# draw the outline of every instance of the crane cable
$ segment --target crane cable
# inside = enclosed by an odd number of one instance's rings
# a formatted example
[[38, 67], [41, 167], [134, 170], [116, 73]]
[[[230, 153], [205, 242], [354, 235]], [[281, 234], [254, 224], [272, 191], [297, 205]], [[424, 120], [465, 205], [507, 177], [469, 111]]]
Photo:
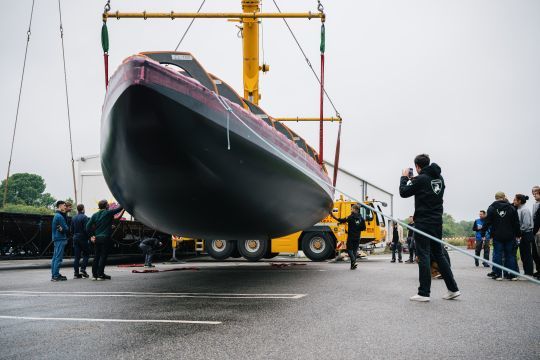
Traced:
[[[319, 84], [322, 82], [313, 67], [311, 62], [307, 56], [301, 45], [298, 40], [285, 18], [282, 18], [285, 24], [297, 45], [305, 60], [308, 66], [311, 70]], [[337, 109], [333, 101], [325, 88], [324, 93], [326, 97], [330, 103], [334, 111], [335, 111], [336, 117], [341, 118], [340, 114]], [[275, 6], [279, 13], [283, 13], [282, 12], [275, 0], [272, 0]], [[319, 3], [320, 5], [320, 0]]]
[[10, 154], [7, 171], [4, 190], [3, 201], [3, 207], [5, 207], [7, 199], [9, 180], [14, 144], [18, 120], [22, 90], [25, 72], [25, 68], [26, 64], [28, 50], [31, 33], [31, 27], [32, 23], [35, 0], [33, 0], [32, 3], [30, 18], [27, 33], [27, 39], [24, 58], [20, 85], [15, 119], [13, 132], [11, 146]]
[[[340, 141], [342, 121], [341, 120], [341, 116], [332, 99], [324, 87], [324, 63], [325, 41], [325, 28], [323, 23], [321, 27], [321, 43], [320, 47], [321, 53], [321, 77], [320, 79], [313, 67], [311, 62], [305, 52], [289, 24], [285, 18], [282, 18], [285, 24], [294, 40], [303, 56], [308, 66], [311, 70], [317, 81], [321, 87], [321, 99], [323, 93], [330, 103], [339, 121], [338, 137], [336, 143], [335, 161], [334, 162], [335, 168], [338, 168], [339, 164]], [[321, 119], [320, 130], [320, 147], [322, 151], [322, 133], [323, 129], [322, 122], [322, 115], [320, 115]], [[335, 187], [337, 180], [338, 173], [336, 169], [334, 169], [333, 183]], [[319, 0], [318, 1], [318, 11], [322, 13], [325, 9]], [[279, 13], [283, 13], [275, 0], [272, 0]], [[323, 164], [324, 162], [321, 151], [319, 162]], [[321, 114], [322, 112], [322, 99], [321, 101]]]
[[66, 100], [67, 114], [68, 127], [70, 148], [71, 162], [72, 174], [75, 204], [78, 204], [78, 199], [76, 185], [76, 180], [74, 162], [72, 133], [70, 113], [69, 98], [68, 92], [67, 77], [66, 62], [65, 57], [64, 40], [64, 36], [62, 20], [61, 5], [61, 0], [58, 0], [59, 19], [60, 23], [59, 26], [60, 34], [62, 49], [63, 69], [64, 73], [64, 79]]
[[[175, 46], [175, 51], [177, 51], [184, 39], [187, 34], [191, 28], [195, 20], [193, 17], [190, 23], [183, 34], [176, 47]], [[201, 10], [202, 8], [206, 1], [207, 0], [203, 0], [197, 11], [197, 15]]]

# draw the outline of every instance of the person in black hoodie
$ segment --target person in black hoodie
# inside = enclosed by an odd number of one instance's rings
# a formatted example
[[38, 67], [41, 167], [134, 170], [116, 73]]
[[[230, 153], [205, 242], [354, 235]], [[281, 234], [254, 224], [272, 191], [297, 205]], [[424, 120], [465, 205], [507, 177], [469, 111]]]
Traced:
[[350, 269], [353, 270], [357, 268], [356, 260], [358, 251], [361, 232], [365, 230], [366, 228], [365, 222], [363, 218], [360, 214], [360, 206], [354, 203], [351, 207], [351, 214], [346, 218], [336, 218], [331, 212], [330, 215], [340, 223], [344, 223], [346, 222], [348, 226], [347, 231], [347, 251], [349, 255], [351, 263]]
[[[414, 214], [415, 228], [439, 239], [442, 238], [443, 197], [445, 188], [444, 180], [441, 175], [441, 169], [436, 163], [430, 164], [430, 157], [425, 154], [417, 155], [414, 161], [418, 176], [410, 177], [409, 169], [404, 169], [400, 181], [400, 196], [404, 198], [415, 196], [415, 210]], [[443, 298], [449, 300], [453, 299], [461, 295], [447, 259], [444, 255], [442, 245], [416, 232], [414, 237], [418, 259], [420, 285], [418, 289], [418, 293], [410, 298], [411, 301], [430, 301], [431, 273], [431, 260], [436, 261], [441, 275], [445, 282], [448, 292]]]
[[[499, 265], [503, 265], [503, 256], [504, 258], [504, 267], [511, 269], [516, 269], [517, 264], [514, 249], [516, 238], [520, 238], [521, 234], [519, 218], [517, 211], [508, 201], [503, 191], [495, 193], [495, 201], [489, 207], [484, 222], [486, 226], [482, 229], [482, 237], [485, 238], [485, 232], [491, 226], [491, 233], [494, 248], [493, 253], [493, 262]], [[502, 269], [494, 265], [492, 272], [487, 275], [496, 280], [503, 280], [502, 275], [508, 279], [512, 279], [516, 277], [506, 273], [502, 274]]]

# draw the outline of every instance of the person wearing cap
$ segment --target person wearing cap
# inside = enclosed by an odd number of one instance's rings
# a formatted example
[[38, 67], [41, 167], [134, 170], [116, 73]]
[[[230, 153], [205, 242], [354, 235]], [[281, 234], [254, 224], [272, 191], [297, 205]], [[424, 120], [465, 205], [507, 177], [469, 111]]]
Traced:
[[[515, 240], [521, 236], [520, 224], [517, 211], [508, 201], [505, 194], [502, 192], [495, 193], [495, 200], [489, 207], [484, 222], [484, 226], [482, 230], [482, 238], [485, 239], [487, 229], [491, 227], [491, 236], [493, 240], [493, 262], [498, 265], [501, 265], [512, 270], [516, 269], [517, 263], [514, 251]], [[492, 272], [487, 275], [496, 280], [503, 280], [503, 276], [509, 280], [515, 279], [515, 276], [505, 272], [498, 266], [494, 266]]]
[[[412, 178], [408, 167], [404, 169], [401, 176], [399, 190], [401, 198], [415, 197], [415, 210], [414, 214], [415, 228], [437, 239], [442, 239], [443, 215], [443, 197], [445, 189], [445, 183], [441, 173], [441, 169], [436, 163], [430, 164], [430, 157], [426, 154], [421, 154], [415, 157], [414, 162], [418, 176]], [[418, 261], [420, 286], [416, 295], [409, 297], [411, 301], [425, 302], [430, 301], [431, 279], [432, 279], [431, 268], [432, 259], [436, 262], [448, 291], [443, 299], [449, 300], [454, 299], [461, 295], [447, 259], [444, 254], [442, 244], [420, 233], [415, 233], [415, 239]]]
[[68, 241], [67, 236], [69, 229], [66, 221], [64, 217], [64, 214], [66, 210], [65, 202], [61, 200], [56, 202], [56, 211], [53, 217], [51, 228], [52, 230], [52, 237], [54, 248], [51, 264], [51, 270], [52, 276], [51, 281], [64, 281], [68, 278], [62, 275], [61, 275], [59, 271], [63, 258], [65, 247]]
[[354, 271], [357, 267], [356, 258], [357, 260], [357, 254], [362, 230], [363, 231], [367, 228], [364, 220], [360, 213], [360, 208], [358, 204], [353, 204], [351, 207], [351, 214], [346, 218], [336, 218], [331, 212], [330, 215], [340, 223], [347, 223], [347, 251], [349, 255], [351, 264], [349, 268]]
[[125, 210], [121, 207], [109, 210], [109, 205], [107, 200], [101, 200], [98, 204], [99, 212], [94, 213], [86, 225], [86, 230], [94, 244], [94, 249], [95, 251], [92, 269], [92, 280], [111, 280], [110, 276], [104, 273], [104, 270], [109, 250], [112, 244], [112, 225], [115, 215]]

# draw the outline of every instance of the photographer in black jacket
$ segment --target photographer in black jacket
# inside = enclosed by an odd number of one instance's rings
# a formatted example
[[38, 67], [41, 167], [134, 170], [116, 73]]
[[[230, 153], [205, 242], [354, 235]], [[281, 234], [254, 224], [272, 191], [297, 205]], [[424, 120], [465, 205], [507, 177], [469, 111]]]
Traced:
[[[414, 160], [415, 165], [418, 176], [413, 178], [410, 169], [405, 169], [400, 180], [400, 196], [404, 198], [415, 196], [415, 211], [414, 216], [415, 228], [435, 237], [441, 240], [442, 232], [443, 198], [445, 187], [444, 180], [441, 175], [441, 169], [436, 163], [430, 164], [430, 159], [428, 155], [420, 154]], [[431, 259], [437, 262], [441, 274], [445, 282], [448, 292], [443, 298], [448, 300], [453, 299], [461, 295], [454, 278], [448, 262], [443, 253], [442, 245], [418, 233], [415, 233], [415, 240], [418, 259], [420, 287], [418, 289], [418, 294], [411, 297], [410, 300], [424, 302], [430, 300], [431, 275]]]
[[351, 214], [346, 218], [341, 219], [337, 218], [331, 213], [329, 214], [340, 223], [344, 223], [346, 222], [348, 226], [347, 231], [347, 251], [349, 255], [351, 263], [350, 270], [355, 270], [357, 266], [356, 262], [361, 232], [366, 229], [365, 221], [360, 214], [360, 206], [354, 203], [351, 207]]

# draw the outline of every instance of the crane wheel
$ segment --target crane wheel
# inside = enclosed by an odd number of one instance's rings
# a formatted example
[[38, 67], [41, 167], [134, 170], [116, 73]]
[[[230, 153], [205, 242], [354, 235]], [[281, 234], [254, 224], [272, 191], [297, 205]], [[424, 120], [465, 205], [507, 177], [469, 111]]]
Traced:
[[323, 261], [327, 259], [334, 254], [335, 249], [335, 245], [333, 239], [328, 235], [322, 232], [315, 232], [313, 233], [309, 233], [304, 236], [302, 240], [302, 250], [309, 259], [313, 261]]
[[268, 245], [268, 240], [238, 240], [238, 251], [246, 260], [251, 261], [257, 261], [263, 258], [266, 254], [267, 249]]
[[225, 240], [213, 240], [205, 239], [204, 241], [205, 251], [213, 258], [217, 260], [222, 260], [226, 259], [232, 255], [235, 252], [237, 245], [235, 241]]

